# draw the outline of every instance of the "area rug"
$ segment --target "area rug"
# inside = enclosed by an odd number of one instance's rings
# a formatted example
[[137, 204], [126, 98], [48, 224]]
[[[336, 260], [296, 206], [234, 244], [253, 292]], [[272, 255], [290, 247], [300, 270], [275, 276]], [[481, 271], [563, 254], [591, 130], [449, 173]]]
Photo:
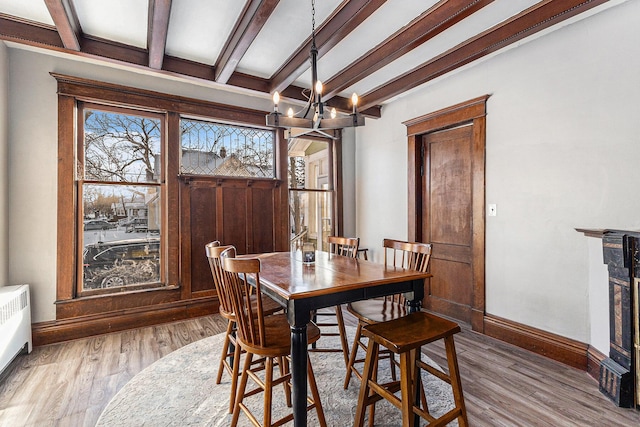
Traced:
[[[181, 348], [160, 359], [133, 377], [111, 400], [99, 418], [97, 427], [126, 426], [198, 426], [215, 427], [230, 426], [232, 416], [228, 413], [230, 384], [229, 375], [225, 373], [221, 384], [215, 384], [220, 351], [223, 340], [223, 333], [198, 341]], [[356, 378], [352, 378], [349, 388], [344, 391], [343, 382], [346, 370], [341, 353], [311, 352], [312, 365], [318, 384], [321, 400], [328, 426], [337, 427], [351, 426], [355, 415], [360, 381]], [[426, 386], [430, 412], [437, 417], [454, 407], [450, 386], [428, 373], [423, 373], [423, 382]], [[386, 401], [376, 403], [375, 426], [388, 427], [401, 425], [400, 411]], [[274, 419], [289, 412], [284, 399], [283, 387], [279, 386], [274, 391]], [[257, 414], [261, 414], [262, 394], [244, 400], [246, 404]], [[339, 347], [338, 337], [321, 337], [322, 346]], [[318, 422], [315, 411], [308, 413], [308, 426], [317, 426]], [[244, 427], [252, 424], [242, 413], [238, 425]], [[349, 344], [353, 342], [355, 328], [348, 327]], [[423, 359], [434, 366], [436, 364], [423, 355]], [[381, 375], [388, 370], [381, 368]], [[454, 421], [451, 426], [458, 425]]]

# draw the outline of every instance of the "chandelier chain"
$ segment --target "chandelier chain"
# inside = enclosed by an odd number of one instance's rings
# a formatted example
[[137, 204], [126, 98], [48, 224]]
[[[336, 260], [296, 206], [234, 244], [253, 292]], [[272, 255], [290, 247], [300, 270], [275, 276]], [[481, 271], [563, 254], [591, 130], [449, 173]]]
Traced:
[[314, 46], [315, 44], [315, 0], [312, 0], [311, 4], [312, 6], [312, 39]]

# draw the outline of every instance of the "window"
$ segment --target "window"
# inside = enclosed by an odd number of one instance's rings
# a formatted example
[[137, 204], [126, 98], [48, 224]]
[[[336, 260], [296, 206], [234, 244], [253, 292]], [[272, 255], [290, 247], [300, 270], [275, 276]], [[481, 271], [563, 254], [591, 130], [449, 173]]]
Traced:
[[272, 130], [244, 127], [212, 122], [181, 118], [181, 162], [180, 169], [182, 174], [226, 176], [254, 178], [275, 178], [274, 155], [274, 134]]
[[[217, 307], [217, 298], [208, 264], [203, 252], [204, 244], [212, 240], [231, 242], [247, 253], [286, 250], [289, 237], [287, 230], [286, 142], [282, 130], [264, 129], [264, 112], [53, 73], [58, 83], [58, 187], [56, 277], [56, 318], [66, 322], [53, 327], [56, 338], [71, 339], [86, 335], [88, 315], [92, 330], [105, 331], [171, 320], [209, 313]], [[229, 175], [217, 168], [187, 168], [188, 163], [182, 159], [182, 149], [220, 154], [221, 147], [226, 159], [235, 153], [242, 170], [258, 176]], [[215, 147], [211, 141], [216, 130], [224, 135]], [[194, 160], [191, 165], [207, 164], [205, 160]], [[220, 180], [213, 173], [223, 176]]]
[[291, 226], [291, 244], [293, 249], [304, 241], [313, 241], [320, 250], [328, 250], [327, 236], [333, 234], [334, 226], [334, 208], [333, 203], [334, 197], [332, 171], [331, 143], [309, 139], [297, 138], [290, 141], [289, 146], [289, 163], [288, 167], [290, 220]]
[[162, 149], [163, 145], [163, 116], [133, 110], [117, 109], [91, 104], [78, 103], [79, 112], [82, 119], [77, 155], [77, 175], [81, 224], [82, 230], [78, 235], [81, 241], [78, 246], [82, 248], [82, 262], [77, 291], [78, 295], [97, 293], [119, 292], [123, 290], [163, 286], [164, 281], [162, 249], [163, 195]]

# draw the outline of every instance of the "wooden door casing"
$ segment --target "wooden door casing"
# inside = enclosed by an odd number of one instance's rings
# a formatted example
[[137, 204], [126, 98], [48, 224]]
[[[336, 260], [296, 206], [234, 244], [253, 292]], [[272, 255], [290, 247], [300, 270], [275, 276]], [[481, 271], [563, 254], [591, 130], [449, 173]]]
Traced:
[[287, 206], [286, 187], [282, 187], [279, 180], [223, 179], [188, 178], [182, 181], [180, 189], [181, 237], [181, 278], [184, 292], [194, 296], [203, 296], [215, 294], [210, 268], [204, 250], [205, 243], [218, 240], [223, 244], [235, 245], [239, 254], [281, 251], [288, 250], [286, 230]]
[[[486, 103], [490, 96], [486, 95], [404, 122], [407, 127], [408, 145], [408, 239], [433, 244], [430, 272], [435, 276], [425, 283], [424, 307], [470, 324], [475, 331], [484, 332], [485, 300], [485, 147]], [[442, 139], [432, 144], [434, 139]]]

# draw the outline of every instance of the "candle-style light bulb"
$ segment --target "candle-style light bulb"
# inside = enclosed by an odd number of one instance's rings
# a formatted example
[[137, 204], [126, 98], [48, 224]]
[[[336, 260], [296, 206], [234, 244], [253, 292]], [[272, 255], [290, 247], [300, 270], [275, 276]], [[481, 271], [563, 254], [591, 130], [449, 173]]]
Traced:
[[337, 114], [335, 108], [332, 108], [330, 114], [332, 119], [335, 119]]
[[287, 112], [287, 116], [290, 118], [293, 118], [294, 114], [293, 109], [291, 108], [289, 108]]
[[356, 108], [358, 103], [358, 95], [355, 93], [353, 93], [351, 98], [353, 107], [353, 114], [357, 113], [356, 112]]
[[322, 82], [319, 80], [318, 80], [315, 85], [315, 89], [317, 94], [320, 95], [322, 94], [323, 88]]
[[274, 112], [278, 112], [278, 105], [280, 100], [280, 96], [278, 91], [277, 91], [273, 94]]

